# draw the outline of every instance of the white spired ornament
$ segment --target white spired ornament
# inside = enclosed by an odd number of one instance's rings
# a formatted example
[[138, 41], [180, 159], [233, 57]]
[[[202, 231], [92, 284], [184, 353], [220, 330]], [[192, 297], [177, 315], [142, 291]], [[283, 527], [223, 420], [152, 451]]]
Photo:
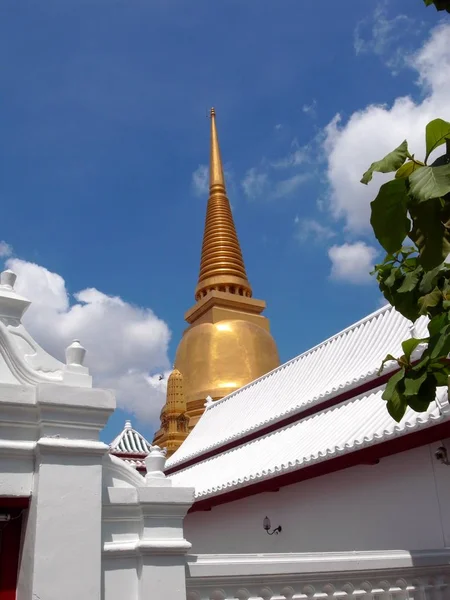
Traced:
[[147, 472], [146, 477], [146, 482], [148, 486], [169, 487], [172, 485], [171, 479], [166, 477], [164, 471], [166, 460], [167, 450], [166, 448], [162, 449], [156, 445], [151, 447], [151, 449], [148, 455], [145, 459], [146, 468]]
[[67, 347], [65, 352], [66, 356], [66, 364], [74, 366], [82, 366], [83, 364], [86, 353], [86, 349], [81, 345], [79, 340], [74, 340], [71, 345]]

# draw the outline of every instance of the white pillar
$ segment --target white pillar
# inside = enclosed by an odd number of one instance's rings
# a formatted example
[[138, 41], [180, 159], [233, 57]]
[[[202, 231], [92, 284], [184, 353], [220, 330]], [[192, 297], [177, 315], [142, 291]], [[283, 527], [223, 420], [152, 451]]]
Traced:
[[140, 589], [139, 600], [145, 600], [149, 598], [158, 598], [158, 600], [186, 600], [186, 562], [185, 555], [192, 545], [183, 538], [183, 520], [193, 501], [193, 488], [158, 487], [138, 488], [138, 492], [143, 518], [143, 531], [140, 543], [140, 551], [142, 563], [142, 567], [139, 585]]
[[25, 534], [22, 563], [23, 567], [18, 593], [18, 600], [40, 599], [45, 600], [101, 600], [101, 530], [102, 508], [102, 457], [108, 450], [108, 446], [98, 441], [98, 433], [105, 423], [115, 404], [112, 394], [106, 391], [47, 384], [38, 387], [38, 400], [41, 436], [36, 446], [36, 466], [31, 507]]
[[186, 600], [186, 554], [192, 545], [183, 537], [183, 520], [194, 499], [194, 488], [172, 487], [172, 481], [164, 475], [165, 452], [154, 446], [146, 460], [147, 474], [145, 479], [131, 470], [129, 466], [121, 463], [114, 457], [109, 457], [109, 469], [114, 469], [114, 477], [107, 477], [104, 495], [104, 600], [123, 600], [125, 591], [127, 600]]

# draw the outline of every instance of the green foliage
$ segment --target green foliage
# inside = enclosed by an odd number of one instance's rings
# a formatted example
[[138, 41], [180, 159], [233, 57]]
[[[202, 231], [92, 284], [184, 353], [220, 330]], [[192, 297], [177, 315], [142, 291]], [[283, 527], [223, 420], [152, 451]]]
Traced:
[[[428, 337], [424, 339], [411, 338], [402, 343], [403, 354], [397, 358], [390, 354], [385, 358], [380, 368], [380, 374], [386, 364], [396, 363], [397, 370], [390, 378], [383, 394], [389, 413], [395, 420], [400, 421], [408, 407], [416, 411], [424, 412], [435, 398], [437, 386], [447, 386], [450, 370], [450, 263], [445, 262], [450, 255], [450, 123], [439, 118], [426, 125], [426, 156], [423, 163], [409, 154], [406, 141], [382, 159], [372, 164], [361, 180], [366, 185], [372, 178], [374, 172], [395, 172], [395, 178], [381, 186], [378, 194], [371, 204], [371, 222], [376, 238], [387, 253], [382, 263], [376, 265], [374, 270], [380, 289], [387, 301], [408, 319], [414, 322], [422, 315], [429, 316]], [[444, 143], [447, 151], [430, 165], [426, 164], [430, 155]], [[403, 245], [408, 238], [411, 245]]]
[[409, 234], [409, 238], [414, 242], [419, 250], [420, 257], [420, 261], [425, 270], [431, 270], [445, 260], [450, 253], [450, 204], [443, 202], [439, 197], [428, 201], [427, 203], [410, 204], [409, 211], [412, 217], [413, 225]]
[[409, 232], [410, 228], [410, 222], [407, 216], [407, 208], [408, 196], [405, 178], [399, 178], [390, 181], [386, 184], [382, 185], [377, 196], [371, 203], [371, 224], [378, 240], [387, 253], [394, 252], [399, 248]]
[[402, 166], [408, 156], [408, 150], [407, 141], [405, 140], [401, 145], [382, 159], [371, 164], [368, 170], [363, 175], [360, 183], [368, 184], [372, 179], [373, 174], [375, 171], [385, 173], [396, 171]]
[[415, 170], [408, 178], [410, 187], [409, 192], [419, 203], [445, 196], [450, 190], [450, 164], [442, 166], [425, 166]]
[[450, 137], [450, 124], [445, 121], [441, 119], [435, 119], [427, 125], [426, 130], [426, 153], [425, 162], [427, 161], [431, 153], [441, 145], [445, 143]]
[[435, 8], [439, 11], [444, 11], [444, 10], [450, 13], [450, 0], [424, 0], [424, 2], [426, 6], [435, 5]]

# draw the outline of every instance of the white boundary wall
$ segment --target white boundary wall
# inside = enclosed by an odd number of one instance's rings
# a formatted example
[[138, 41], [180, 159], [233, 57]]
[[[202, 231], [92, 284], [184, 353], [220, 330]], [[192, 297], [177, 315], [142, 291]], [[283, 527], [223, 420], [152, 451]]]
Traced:
[[187, 600], [317, 600], [330, 600], [338, 598], [344, 600], [448, 600], [450, 596], [450, 550], [410, 553], [401, 551], [384, 552], [236, 555], [201, 555], [188, 557], [188, 591]]

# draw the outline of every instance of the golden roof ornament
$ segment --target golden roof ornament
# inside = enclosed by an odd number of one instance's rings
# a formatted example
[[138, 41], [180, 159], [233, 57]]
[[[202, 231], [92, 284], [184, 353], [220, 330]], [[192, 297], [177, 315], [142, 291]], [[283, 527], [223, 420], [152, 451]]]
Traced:
[[217, 131], [215, 109], [211, 108], [211, 121], [210, 175], [209, 192], [202, 249], [199, 279], [196, 289], [195, 298], [199, 300], [212, 290], [230, 293], [248, 297], [252, 296], [251, 286], [248, 280], [244, 263], [227, 194]]

